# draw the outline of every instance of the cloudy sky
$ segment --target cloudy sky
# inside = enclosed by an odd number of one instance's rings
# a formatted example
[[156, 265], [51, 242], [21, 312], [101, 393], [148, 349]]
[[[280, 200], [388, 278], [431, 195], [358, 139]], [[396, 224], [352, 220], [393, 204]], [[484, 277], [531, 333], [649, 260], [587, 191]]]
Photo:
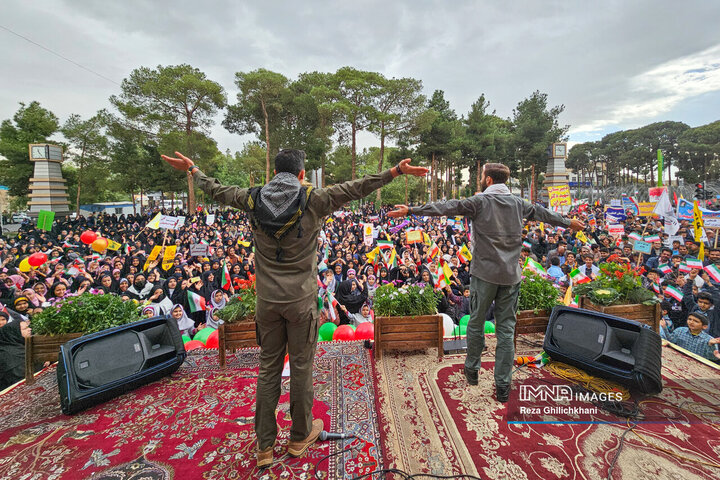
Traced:
[[[333, 71], [342, 66], [381, 72], [388, 77], [412, 77], [422, 80], [427, 95], [441, 88], [458, 114], [465, 113], [483, 92], [499, 116], [510, 117], [516, 104], [537, 89], [548, 94], [550, 104], [566, 106], [560, 122], [570, 125], [570, 142], [597, 140], [607, 133], [664, 120], [682, 121], [694, 127], [720, 119], [720, 2], [655, 0], [637, 1], [483, 1], [375, 0], [282, 2], [278, 1], [187, 1], [1, 0], [0, 5], [0, 120], [12, 117], [20, 102], [38, 101], [64, 120], [73, 112], [86, 116], [109, 106], [108, 97], [119, 92], [119, 83], [136, 67], [189, 63], [225, 87], [231, 102], [235, 102], [234, 72], [266, 68], [293, 78], [305, 71]], [[212, 132], [221, 149], [239, 150], [246, 139], [226, 132], [218, 122]], [[362, 139], [366, 147], [378, 142], [370, 136]], [[36, 44], [67, 58], [59, 58]], [[76, 66], [72, 61], [98, 74]]]

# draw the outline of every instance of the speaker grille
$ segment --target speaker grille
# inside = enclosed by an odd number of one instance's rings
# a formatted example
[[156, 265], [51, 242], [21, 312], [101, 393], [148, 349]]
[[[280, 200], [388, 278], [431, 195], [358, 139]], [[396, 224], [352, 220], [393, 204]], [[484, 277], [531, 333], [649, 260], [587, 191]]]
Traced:
[[145, 359], [141, 340], [136, 332], [130, 330], [89, 341], [80, 346], [72, 353], [72, 359], [78, 384], [82, 388], [91, 388], [116, 381], [140, 371]]

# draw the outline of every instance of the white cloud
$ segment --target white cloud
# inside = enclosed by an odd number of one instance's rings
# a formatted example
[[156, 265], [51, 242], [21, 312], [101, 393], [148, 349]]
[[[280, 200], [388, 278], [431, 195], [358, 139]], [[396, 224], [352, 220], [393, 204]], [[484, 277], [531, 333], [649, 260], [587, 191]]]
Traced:
[[720, 44], [703, 51], [666, 62], [630, 79], [628, 83], [629, 99], [610, 105], [608, 114], [603, 117], [572, 128], [569, 134], [590, 133], [601, 131], [609, 125], [617, 125], [635, 121], [643, 123], [649, 118], [653, 118], [671, 111], [684, 101], [694, 97], [712, 92], [720, 92]]

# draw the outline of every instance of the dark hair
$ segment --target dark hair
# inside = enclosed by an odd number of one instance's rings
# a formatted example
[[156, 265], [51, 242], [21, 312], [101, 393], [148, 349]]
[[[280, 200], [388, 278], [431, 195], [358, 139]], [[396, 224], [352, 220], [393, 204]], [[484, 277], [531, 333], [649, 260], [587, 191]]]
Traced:
[[702, 299], [708, 301], [712, 304], [714, 304], [713, 297], [709, 292], [704, 291], [697, 294], [698, 301]]
[[560, 261], [559, 257], [552, 257], [550, 261], [551, 265], [558, 266], [560, 265]]
[[505, 165], [498, 163], [488, 163], [484, 165], [483, 171], [486, 177], [492, 178], [494, 184], [502, 184], [506, 183], [510, 176], [510, 172], [509, 168]]
[[276, 156], [274, 160], [275, 164], [275, 170], [277, 173], [286, 172], [297, 176], [305, 167], [305, 153], [303, 150], [289, 149], [282, 149]]
[[689, 314], [688, 317], [694, 317], [699, 320], [700, 320], [703, 326], [709, 325], [708, 324], [708, 319], [706, 315], [696, 311]]
[[671, 306], [669, 302], [665, 300], [663, 300], [660, 304], [661, 310], [668, 311], [668, 313], [671, 309]]
[[672, 255], [673, 252], [672, 249], [665, 247], [664, 246], [661, 250], [661, 254], [662, 253], [666, 251], [670, 253]]

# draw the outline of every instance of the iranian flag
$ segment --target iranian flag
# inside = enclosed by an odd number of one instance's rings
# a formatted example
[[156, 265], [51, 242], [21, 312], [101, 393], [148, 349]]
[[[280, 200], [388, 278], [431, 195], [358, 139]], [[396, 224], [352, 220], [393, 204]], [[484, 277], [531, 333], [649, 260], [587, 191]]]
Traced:
[[393, 248], [394, 244], [393, 242], [385, 240], [378, 240], [377, 242], [377, 246], [380, 250]]
[[665, 295], [673, 298], [678, 301], [681, 301], [683, 297], [681, 290], [674, 286], [670, 285], [669, 285], [665, 287]]
[[658, 266], [658, 270], [664, 275], [665, 275], [672, 272], [672, 268], [669, 264], [665, 263]]
[[431, 260], [437, 256], [440, 252], [439, 248], [435, 242], [432, 242], [432, 244], [429, 249], [428, 254], [430, 260], [431, 258]]
[[633, 232], [629, 234], [628, 237], [630, 240], [641, 241], [643, 237], [638, 233], [637, 232]]
[[526, 260], [525, 264], [523, 266], [523, 270], [528, 269], [535, 272], [539, 274], [547, 274], [546, 270], [543, 268], [541, 264], [529, 257]]
[[328, 312], [332, 320], [336, 320], [337, 316], [335, 312], [335, 307], [337, 307], [338, 303], [331, 292], [327, 290], [327, 297], [329, 305]]
[[660, 242], [661, 240], [659, 235], [655, 234], [655, 235], [644, 236], [644, 241], [648, 243]]
[[679, 272], [685, 273], [689, 273], [692, 269], [691, 267], [684, 262], [681, 262], [678, 268]]
[[581, 284], [591, 282], [591, 278], [582, 273], [577, 267], [576, 269], [575, 269], [569, 273], [569, 275], [572, 280], [574, 284]]
[[528, 248], [532, 248], [532, 243], [527, 240], [524, 240], [522, 244], [523, 246]]
[[129, 255], [131, 250], [131, 248], [129, 244], [124, 244], [122, 248], [123, 250], [124, 255]]
[[227, 266], [227, 260], [223, 260], [223, 266], [221, 276], [221, 285], [220, 285], [223, 290], [228, 290], [232, 287], [230, 272]]
[[202, 310], [206, 310], [206, 301], [204, 297], [189, 291], [188, 292], [188, 300], [191, 312], [194, 313]]
[[574, 308], [579, 308], [579, 295], [576, 295], [571, 301], [568, 306]]
[[720, 282], [720, 269], [714, 264], [710, 264], [706, 266], [705, 265], [705, 270], [712, 279], [716, 282]]
[[694, 258], [687, 258], [686, 257], [685, 262], [689, 268], [694, 269], [703, 269], [703, 264], [701, 260]]
[[655, 282], [652, 284], [652, 288], [654, 292], [658, 294], [661, 293], [660, 287], [658, 283]]
[[445, 288], [448, 284], [446, 283], [445, 276], [439, 272], [437, 274], [432, 272], [430, 269], [430, 273], [433, 281], [434, 287], [440, 289]]

